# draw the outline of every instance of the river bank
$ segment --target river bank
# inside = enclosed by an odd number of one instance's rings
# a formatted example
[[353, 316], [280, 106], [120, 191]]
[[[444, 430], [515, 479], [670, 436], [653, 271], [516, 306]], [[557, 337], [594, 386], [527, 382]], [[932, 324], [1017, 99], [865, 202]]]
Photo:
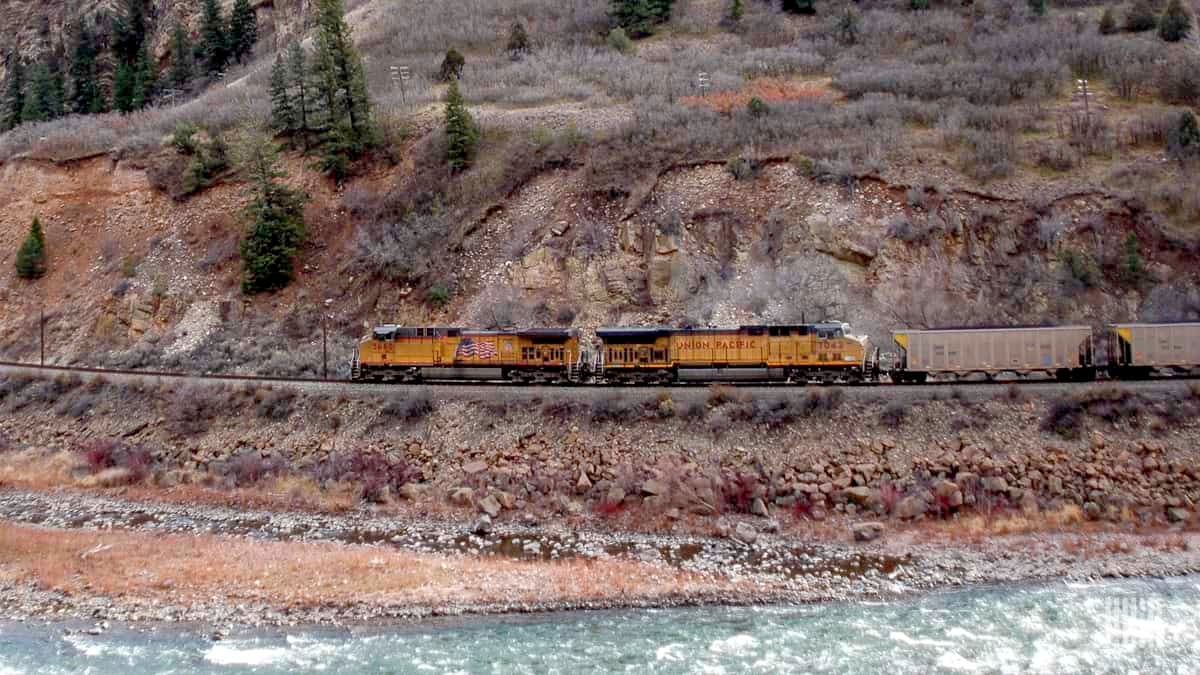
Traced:
[[853, 542], [849, 522], [823, 521], [817, 529], [795, 522], [757, 535], [751, 543], [732, 537], [604, 531], [557, 520], [534, 524], [503, 521], [482, 528], [478, 522], [387, 515], [363, 510], [340, 514], [268, 510], [127, 498], [94, 492], [5, 490], [0, 493], [0, 608], [6, 618], [24, 621], [79, 619], [102, 631], [105, 622], [194, 622], [225, 631], [237, 626], [357, 625], [412, 620], [441, 615], [544, 612], [551, 610], [811, 602], [901, 597], [935, 589], [1041, 580], [1183, 575], [1200, 571], [1200, 537], [1182, 529], [1132, 531], [1064, 521], [1059, 529], [1015, 533], [1012, 523], [994, 522], [991, 530], [950, 529], [946, 523], [902, 526], [893, 523], [875, 542]]
[[91, 635], [87, 623], [62, 621], [25, 625], [0, 620], [0, 672], [13, 675], [119, 671], [128, 675], [182, 671], [198, 673], [254, 672], [262, 674], [325, 671], [382, 672], [625, 672], [633, 665], [640, 673], [750, 672], [962, 673], [973, 672], [1193, 672], [1200, 657], [1200, 576], [1158, 580], [1144, 579], [1081, 583], [1054, 582], [965, 588], [883, 601], [852, 601], [800, 605], [571, 612], [537, 615], [441, 618], [388, 626], [239, 628], [215, 641], [206, 626], [113, 623], [103, 634]]

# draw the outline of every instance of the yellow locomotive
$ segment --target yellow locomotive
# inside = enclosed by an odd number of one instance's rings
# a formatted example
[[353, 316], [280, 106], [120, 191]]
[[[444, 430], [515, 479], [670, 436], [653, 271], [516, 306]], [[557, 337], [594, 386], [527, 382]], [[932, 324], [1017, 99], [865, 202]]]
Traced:
[[769, 381], [798, 383], [817, 382], [822, 383], [874, 381], [878, 376], [878, 350], [871, 348], [869, 338], [851, 335], [849, 324], [832, 322], [813, 324], [743, 326], [736, 328], [675, 329], [669, 328], [602, 328], [596, 331], [600, 342], [593, 360], [592, 377], [603, 382], [658, 384], [680, 381]]
[[352, 367], [352, 380], [405, 381], [456, 379], [559, 383], [579, 381], [583, 374], [583, 358], [577, 332], [572, 329], [543, 329], [492, 331], [434, 327], [405, 327], [386, 325], [375, 328], [369, 336], [360, 342]]

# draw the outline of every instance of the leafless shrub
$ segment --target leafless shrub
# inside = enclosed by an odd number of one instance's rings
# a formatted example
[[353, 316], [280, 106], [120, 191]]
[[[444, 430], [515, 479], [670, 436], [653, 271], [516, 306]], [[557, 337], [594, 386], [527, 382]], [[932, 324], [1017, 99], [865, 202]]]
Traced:
[[152, 455], [145, 447], [131, 444], [115, 439], [91, 439], [76, 449], [83, 458], [93, 474], [112, 469], [124, 469], [130, 472], [130, 482], [139, 482], [147, 477], [152, 469], [154, 462]]
[[433, 413], [435, 409], [433, 398], [429, 389], [424, 387], [410, 389], [406, 388], [397, 392], [397, 395], [388, 397], [380, 410], [380, 422], [410, 422], [420, 420]]
[[594, 399], [589, 410], [589, 416], [592, 422], [596, 423], [605, 422], [627, 422], [637, 417], [639, 405], [619, 393], [607, 393]]
[[297, 395], [294, 390], [283, 388], [270, 390], [256, 397], [257, 402], [255, 409], [258, 417], [275, 421], [285, 420], [291, 415]]
[[880, 415], [880, 424], [891, 429], [898, 429], [903, 425], [908, 415], [908, 405], [900, 401], [893, 401], [885, 406]]
[[963, 170], [969, 175], [978, 180], [985, 181], [1006, 177], [1014, 172], [1016, 161], [1016, 144], [1010, 136], [1000, 133], [970, 132], [965, 135], [965, 153]]

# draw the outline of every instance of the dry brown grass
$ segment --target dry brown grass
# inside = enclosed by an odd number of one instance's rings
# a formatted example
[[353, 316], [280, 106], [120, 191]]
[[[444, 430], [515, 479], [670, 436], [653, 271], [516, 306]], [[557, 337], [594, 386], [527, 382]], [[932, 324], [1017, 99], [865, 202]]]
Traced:
[[57, 487], [74, 484], [71, 471], [81, 463], [78, 457], [65, 451], [54, 453], [31, 449], [22, 451], [0, 455], [0, 485], [18, 486], [35, 489]]
[[684, 593], [705, 593], [737, 589], [737, 582], [714, 580], [658, 566], [630, 561], [590, 561], [528, 562], [495, 558], [419, 555], [382, 548], [324, 543], [265, 542], [226, 537], [58, 530], [0, 522], [0, 577], [70, 593], [167, 601], [185, 605], [220, 597], [230, 600], [258, 600], [281, 606], [346, 605], [365, 602], [395, 605], [440, 606], [448, 603], [575, 602], [669, 597]]
[[760, 77], [749, 81], [740, 91], [723, 91], [705, 95], [681, 97], [680, 101], [685, 105], [707, 107], [717, 112], [728, 113], [739, 108], [745, 108], [753, 97], [768, 103], [784, 102], [818, 98], [834, 98], [837, 94], [831, 87], [831, 78], [823, 78], [816, 80], [797, 80], [769, 77]]
[[1020, 513], [1006, 513], [998, 515], [975, 513], [947, 520], [932, 521], [920, 527], [921, 532], [933, 538], [942, 538], [959, 541], [976, 541], [995, 536], [1050, 532], [1072, 531], [1093, 528], [1092, 524], [1087, 523], [1082, 510], [1075, 504], [1065, 504], [1058, 508], [1032, 514]]

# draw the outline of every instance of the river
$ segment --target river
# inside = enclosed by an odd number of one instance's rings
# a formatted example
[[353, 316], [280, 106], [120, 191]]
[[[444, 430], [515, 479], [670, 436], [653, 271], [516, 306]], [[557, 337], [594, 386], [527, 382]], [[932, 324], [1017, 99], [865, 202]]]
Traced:
[[236, 631], [224, 640], [212, 641], [205, 630], [167, 626], [115, 626], [100, 635], [85, 634], [86, 625], [0, 623], [0, 675], [23, 673], [283, 673], [319, 671], [343, 673], [508, 673], [651, 672], [674, 673], [787, 672], [919, 673], [936, 672], [1112, 672], [1169, 673], [1200, 672], [1200, 576], [1167, 579], [977, 588], [934, 593], [883, 602], [850, 602], [803, 606], [733, 607], [592, 612], [453, 619], [388, 628], [255, 630]]

